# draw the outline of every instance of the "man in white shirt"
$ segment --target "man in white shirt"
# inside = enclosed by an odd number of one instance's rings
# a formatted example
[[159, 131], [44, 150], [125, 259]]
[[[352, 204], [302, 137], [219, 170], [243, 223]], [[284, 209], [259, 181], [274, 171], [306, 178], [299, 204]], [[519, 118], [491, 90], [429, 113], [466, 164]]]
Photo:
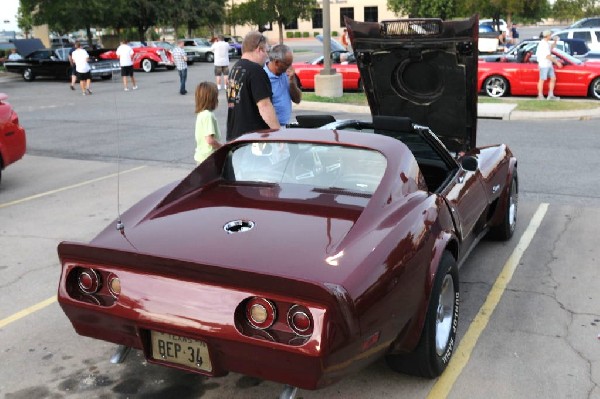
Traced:
[[539, 69], [538, 93], [538, 100], [544, 100], [543, 92], [543, 88], [545, 80], [550, 79], [547, 100], [559, 100], [559, 97], [554, 96], [554, 89], [556, 81], [556, 76], [552, 65], [554, 64], [561, 69], [562, 65], [552, 54], [552, 49], [556, 44], [557, 38], [555, 38], [554, 42], [550, 43], [551, 34], [552, 34], [550, 30], [545, 30], [542, 34], [543, 38], [539, 43], [536, 51], [536, 55]]
[[124, 91], [129, 91], [128, 87], [127, 78], [129, 76], [132, 82], [132, 89], [135, 90], [138, 88], [135, 81], [133, 65], [133, 60], [132, 60], [134, 53], [133, 49], [127, 44], [127, 40], [123, 39], [120, 46], [116, 49], [116, 54], [119, 58], [121, 70], [121, 74], [123, 81]]
[[224, 88], [226, 88], [228, 84], [229, 64], [229, 53], [230, 47], [228, 43], [224, 41], [223, 35], [218, 35], [217, 40], [212, 44], [211, 49], [214, 55], [214, 74], [215, 72], [217, 86], [220, 91], [221, 87], [221, 75], [223, 75], [224, 84]]
[[14, 49], [11, 49], [11, 54], [8, 56], [8, 60], [20, 60], [22, 59], [21, 55], [17, 52], [16, 48], [12, 48]]
[[89, 63], [89, 55], [86, 50], [82, 48], [79, 42], [75, 42], [75, 50], [71, 56], [75, 65], [76, 72], [79, 79], [82, 92], [83, 95], [91, 95], [92, 93], [90, 89], [91, 79], [91, 69]]

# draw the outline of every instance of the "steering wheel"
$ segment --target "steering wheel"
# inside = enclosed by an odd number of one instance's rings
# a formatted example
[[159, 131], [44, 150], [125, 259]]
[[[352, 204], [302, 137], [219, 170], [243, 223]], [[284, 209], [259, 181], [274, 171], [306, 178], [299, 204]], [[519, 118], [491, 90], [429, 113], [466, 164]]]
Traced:
[[340, 157], [333, 154], [328, 154], [326, 150], [321, 150], [316, 148], [312, 148], [299, 154], [294, 160], [292, 164], [292, 173], [293, 179], [297, 182], [301, 182], [306, 181], [310, 182], [322, 179], [321, 184], [332, 184], [340, 174], [342, 167], [342, 162]]

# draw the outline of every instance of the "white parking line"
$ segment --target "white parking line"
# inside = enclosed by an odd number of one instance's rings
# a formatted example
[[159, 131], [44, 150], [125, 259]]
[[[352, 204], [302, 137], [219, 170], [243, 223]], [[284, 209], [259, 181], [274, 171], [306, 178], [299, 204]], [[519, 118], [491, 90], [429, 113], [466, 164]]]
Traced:
[[139, 170], [144, 168], [147, 166], [143, 165], [142, 166], [104, 176], [89, 180], [52, 190], [37, 194], [17, 200], [12, 201], [4, 203], [0, 203], [0, 209], [6, 207], [18, 204], [50, 195], [75, 188], [107, 179], [118, 176], [119, 174], [123, 174]]
[[442, 399], [447, 397], [457, 379], [468, 362], [478, 340], [489, 321], [505, 290], [510, 282], [523, 254], [529, 246], [547, 211], [549, 204], [543, 202], [539, 206], [513, 252], [505, 264], [501, 272], [494, 283], [484, 303], [462, 339], [447, 368], [434, 385], [428, 395], [426, 399]]

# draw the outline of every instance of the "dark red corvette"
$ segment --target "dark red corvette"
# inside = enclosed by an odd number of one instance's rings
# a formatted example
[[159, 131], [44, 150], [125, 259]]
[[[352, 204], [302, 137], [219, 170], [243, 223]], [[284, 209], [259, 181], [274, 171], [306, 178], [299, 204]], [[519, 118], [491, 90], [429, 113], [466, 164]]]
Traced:
[[[442, 374], [455, 347], [459, 300], [459, 267], [483, 235], [509, 239], [515, 230], [518, 193], [517, 161], [505, 145], [476, 148], [476, 116], [477, 18], [465, 21], [404, 20], [373, 23], [347, 22], [374, 120], [370, 121], [333, 121], [325, 115], [299, 118], [299, 128], [247, 134], [219, 149], [185, 179], [162, 188], [138, 203], [89, 243], [62, 242], [58, 249], [62, 267], [58, 296], [62, 308], [79, 334], [142, 350], [149, 362], [212, 376], [221, 376], [231, 371], [287, 384], [284, 397], [294, 397], [297, 388], [316, 389], [327, 386], [385, 356], [392, 369], [431, 378]], [[301, 127], [328, 123], [318, 130]]]

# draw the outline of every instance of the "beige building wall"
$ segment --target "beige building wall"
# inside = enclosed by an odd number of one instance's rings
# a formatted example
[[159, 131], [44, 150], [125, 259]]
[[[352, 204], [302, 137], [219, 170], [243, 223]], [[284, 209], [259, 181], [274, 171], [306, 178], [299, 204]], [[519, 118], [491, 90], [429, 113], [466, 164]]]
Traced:
[[[398, 16], [387, 8], [387, 0], [330, 0], [330, 27], [332, 32], [336, 32], [339, 37], [343, 30], [340, 21], [341, 10], [351, 8], [354, 14], [354, 19], [358, 21], [365, 21], [365, 8], [369, 8], [372, 10], [375, 6], [377, 10], [377, 18], [378, 22], [385, 20], [398, 18]], [[298, 20], [298, 29], [284, 29], [283, 36], [286, 40], [286, 32], [298, 32], [302, 33], [307, 32], [310, 37], [314, 37], [315, 32], [319, 34], [323, 33], [323, 28], [313, 28], [313, 21]], [[256, 30], [257, 26], [240, 25], [230, 28], [230, 34], [234, 34], [242, 37], [248, 32], [252, 30]], [[279, 30], [277, 25], [273, 25], [271, 30], [265, 31], [264, 34], [268, 38], [270, 42], [277, 42], [279, 39]], [[238, 4], [244, 3], [246, 0], [232, 0], [233, 3]], [[322, 0], [317, 0], [319, 8], [322, 8]]]

